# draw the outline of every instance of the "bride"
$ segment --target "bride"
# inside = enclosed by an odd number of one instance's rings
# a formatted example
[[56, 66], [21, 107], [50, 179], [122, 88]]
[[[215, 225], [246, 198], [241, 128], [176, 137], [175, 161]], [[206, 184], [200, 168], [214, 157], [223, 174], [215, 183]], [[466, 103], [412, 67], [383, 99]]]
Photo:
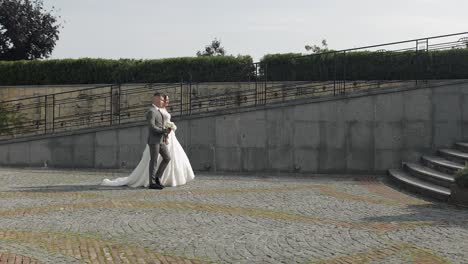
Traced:
[[[163, 186], [174, 186], [183, 185], [195, 178], [195, 176], [188, 158], [182, 147], [175, 136], [175, 131], [173, 130], [168, 136], [166, 142], [170, 154], [171, 160], [167, 166], [162, 176], [160, 181]], [[149, 174], [150, 152], [149, 147], [147, 144], [139, 163], [129, 176], [117, 178], [113, 180], [105, 179], [102, 181], [101, 185], [108, 186], [121, 186], [142, 187], [140, 186], [149, 187]], [[166, 107], [169, 105], [169, 98], [166, 94], [164, 98], [164, 107], [160, 109], [161, 112], [164, 116], [165, 120], [170, 121], [171, 116]], [[157, 167], [161, 163], [162, 157], [158, 155]]]

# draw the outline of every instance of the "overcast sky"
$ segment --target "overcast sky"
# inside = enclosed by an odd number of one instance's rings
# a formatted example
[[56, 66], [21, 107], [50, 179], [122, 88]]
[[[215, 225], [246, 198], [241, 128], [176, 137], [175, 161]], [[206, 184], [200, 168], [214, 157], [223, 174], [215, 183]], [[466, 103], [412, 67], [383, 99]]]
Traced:
[[257, 62], [264, 54], [295, 52], [305, 53], [304, 45], [319, 44], [322, 39], [326, 39], [330, 47], [336, 50], [431, 36], [468, 31], [468, 0], [344, 0], [198, 0], [43, 0], [47, 7], [55, 6], [58, 14], [64, 21], [59, 40], [51, 58], [78, 58], [82, 57], [103, 58], [126, 58], [149, 59], [190, 56], [195, 56], [197, 50], [201, 50], [215, 38], [220, 40], [229, 55], [251, 55]]

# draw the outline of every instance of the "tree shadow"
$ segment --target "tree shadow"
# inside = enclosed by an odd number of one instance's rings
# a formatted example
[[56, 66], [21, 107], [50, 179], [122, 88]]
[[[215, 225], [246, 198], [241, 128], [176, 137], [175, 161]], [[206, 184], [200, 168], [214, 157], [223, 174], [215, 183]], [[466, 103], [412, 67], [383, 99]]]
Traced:
[[400, 223], [406, 223], [410, 222], [418, 225], [419, 222], [422, 225], [436, 226], [441, 227], [446, 226], [463, 228], [464, 229], [468, 229], [468, 209], [448, 204], [438, 203], [433, 203], [431, 204], [427, 204], [407, 205], [404, 209], [405, 213], [401, 214], [386, 215], [382, 216], [366, 217], [362, 219], [363, 221], [370, 222]]
[[437, 200], [404, 188], [395, 183], [387, 178], [381, 179], [381, 183], [395, 190], [415, 199], [424, 201], [427, 203], [415, 204], [408, 204], [401, 208], [402, 213], [400, 214], [385, 215], [381, 216], [366, 217], [361, 220], [371, 222], [400, 223], [411, 222], [416, 224], [420, 223], [424, 225], [425, 223], [429, 225], [441, 227], [444, 226], [454, 226], [466, 229], [468, 229], [468, 208], [458, 206]]

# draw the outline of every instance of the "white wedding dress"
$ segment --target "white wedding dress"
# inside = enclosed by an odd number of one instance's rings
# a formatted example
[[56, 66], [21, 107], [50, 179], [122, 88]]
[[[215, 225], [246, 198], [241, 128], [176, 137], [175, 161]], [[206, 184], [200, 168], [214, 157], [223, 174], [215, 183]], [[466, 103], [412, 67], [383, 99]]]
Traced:
[[[176, 186], [183, 185], [195, 178], [195, 176], [188, 158], [182, 147], [176, 137], [173, 130], [168, 137], [169, 144], [167, 146], [171, 159], [166, 168], [161, 178], [161, 184], [164, 186]], [[146, 145], [143, 155], [139, 163], [129, 176], [117, 178], [113, 180], [105, 179], [102, 181], [101, 185], [108, 186], [121, 186], [142, 187], [140, 186], [148, 187], [149, 183], [149, 169], [150, 157], [149, 146]], [[164, 109], [160, 109], [160, 110], [164, 117], [164, 119], [170, 121], [171, 115]], [[158, 167], [162, 159], [161, 155], [158, 155], [157, 165]]]

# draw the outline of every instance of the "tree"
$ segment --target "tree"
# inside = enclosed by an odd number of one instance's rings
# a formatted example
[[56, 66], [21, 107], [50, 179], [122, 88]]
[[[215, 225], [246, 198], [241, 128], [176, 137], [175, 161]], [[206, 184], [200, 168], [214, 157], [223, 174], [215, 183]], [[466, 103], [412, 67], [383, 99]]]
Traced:
[[322, 45], [322, 47], [320, 47], [316, 45], [310, 46], [311, 45], [306, 45], [305, 48], [307, 51], [312, 51], [312, 53], [319, 53], [328, 51], [328, 45], [326, 39], [323, 39], [321, 43]]
[[50, 12], [44, 9], [42, 0], [0, 0], [0, 60], [29, 60], [43, 58], [48, 58], [52, 52], [56, 42], [59, 38], [59, 29], [61, 25], [52, 13], [54, 7]]
[[196, 55], [200, 57], [201, 56], [224, 56], [226, 52], [224, 48], [225, 47], [221, 47], [221, 42], [215, 38], [211, 43], [211, 44], [206, 46], [204, 51], [203, 52], [199, 51], [197, 51]]

